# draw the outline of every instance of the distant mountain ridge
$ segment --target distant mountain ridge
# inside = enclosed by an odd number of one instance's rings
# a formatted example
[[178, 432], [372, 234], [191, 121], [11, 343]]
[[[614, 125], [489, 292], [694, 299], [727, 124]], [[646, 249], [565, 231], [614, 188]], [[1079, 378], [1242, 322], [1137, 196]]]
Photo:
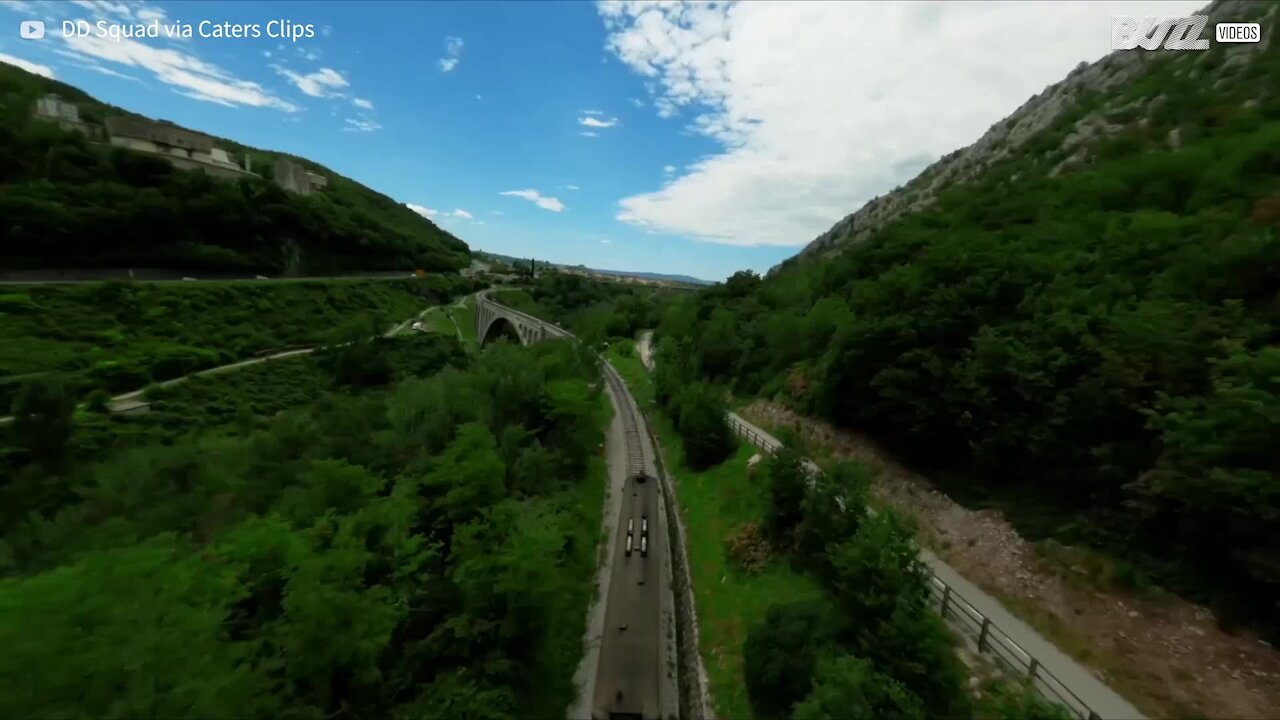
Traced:
[[[601, 269], [587, 267], [583, 265], [572, 265], [553, 263], [542, 260], [535, 260], [537, 268], [553, 268], [565, 270], [584, 270], [596, 273], [621, 277], [630, 277], [696, 285], [714, 285], [714, 282], [687, 275]], [[490, 258], [517, 267], [528, 266], [530, 258], [520, 258], [494, 253], [477, 251], [477, 255]]]
[[[127, 121], [134, 114], [101, 102], [76, 87], [0, 63], [0, 269], [60, 269], [110, 267], [152, 267], [220, 273], [260, 272], [270, 275], [336, 275], [365, 271], [456, 271], [470, 264], [470, 251], [465, 242], [387, 196], [306, 159], [251, 147], [171, 124]], [[173, 136], [217, 147], [211, 159], [203, 149], [201, 163], [134, 148], [148, 146], [145, 140], [122, 147], [106, 126], [113, 117], [141, 127], [170, 128]], [[49, 118], [50, 108], [64, 107], [78, 119]], [[272, 180], [275, 168], [292, 169], [291, 177]], [[53, 93], [61, 102], [41, 101]], [[299, 187], [312, 177], [314, 186]], [[44, 103], [37, 119], [37, 101]]]
[[669, 274], [612, 270], [592, 268], [587, 268], [588, 270], [604, 274], [629, 277], [636, 277], [648, 279], [670, 281], [698, 285], [711, 285], [715, 284], [714, 282], [687, 275], [677, 274]]

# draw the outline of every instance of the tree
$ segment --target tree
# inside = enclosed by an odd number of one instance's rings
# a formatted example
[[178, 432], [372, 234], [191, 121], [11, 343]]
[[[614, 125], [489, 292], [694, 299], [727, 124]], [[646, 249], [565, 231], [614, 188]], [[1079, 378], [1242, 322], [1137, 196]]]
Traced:
[[763, 622], [750, 630], [744, 648], [744, 679], [752, 705], [761, 716], [771, 718], [785, 718], [790, 712], [793, 704], [804, 698], [810, 692], [819, 657], [824, 654], [837, 635], [837, 627], [828, 607], [818, 602], [806, 602], [771, 606], [767, 611]]
[[232, 570], [180, 552], [171, 535], [127, 549], [87, 553], [68, 565], [30, 577], [0, 582], [0, 640], [8, 650], [0, 656], [0, 714], [10, 717], [64, 716], [85, 717], [206, 717], [230, 715], [247, 718], [277, 718], [286, 706], [273, 692], [271, 679], [256, 668], [255, 643], [226, 638], [225, 628], [233, 607], [244, 593]]
[[511, 720], [516, 717], [515, 712], [516, 702], [509, 688], [495, 687], [475, 678], [467, 669], [460, 669], [440, 676], [423, 690], [416, 701], [397, 710], [393, 720]]
[[791, 716], [792, 720], [843, 720], [847, 718], [892, 718], [904, 720], [922, 720], [927, 717], [922, 701], [900, 683], [877, 671], [873, 664], [866, 660], [853, 655], [845, 655], [837, 658], [824, 658], [819, 664], [813, 680], [813, 689], [805, 699], [796, 705]]
[[12, 407], [14, 430], [20, 444], [36, 462], [48, 465], [57, 465], [63, 461], [66, 447], [72, 433], [75, 404], [61, 382], [53, 379], [42, 378], [24, 383], [14, 400]]
[[436, 526], [443, 529], [467, 522], [479, 515], [484, 509], [498, 501], [505, 493], [505, 468], [497, 451], [495, 440], [487, 428], [477, 423], [468, 423], [459, 428], [455, 439], [436, 460], [425, 480], [425, 485], [432, 495], [429, 513], [436, 518]]
[[711, 467], [721, 462], [731, 454], [736, 444], [725, 418], [726, 408], [720, 392], [711, 385], [695, 384], [685, 388], [677, 398], [676, 426], [681, 435], [686, 461], [690, 467], [699, 470]]
[[872, 628], [891, 619], [896, 611], [912, 612], [925, 607], [929, 597], [929, 573], [919, 558], [912, 528], [904, 518], [891, 508], [884, 508], [874, 516], [863, 519], [857, 532], [848, 540], [830, 549], [831, 587], [842, 608], [858, 619], [861, 626]]
[[766, 461], [765, 475], [768, 486], [769, 507], [767, 513], [767, 520], [770, 533], [777, 542], [790, 537], [803, 518], [803, 505], [809, 486], [810, 478], [804, 457], [796, 450], [788, 446], [784, 446]]
[[816, 477], [807, 489], [800, 509], [801, 519], [796, 530], [796, 548], [799, 558], [814, 567], [820, 577], [830, 580], [832, 573], [830, 551], [836, 546], [853, 538], [866, 514], [866, 500], [871, 480], [870, 473], [864, 465], [856, 462], [840, 462]]

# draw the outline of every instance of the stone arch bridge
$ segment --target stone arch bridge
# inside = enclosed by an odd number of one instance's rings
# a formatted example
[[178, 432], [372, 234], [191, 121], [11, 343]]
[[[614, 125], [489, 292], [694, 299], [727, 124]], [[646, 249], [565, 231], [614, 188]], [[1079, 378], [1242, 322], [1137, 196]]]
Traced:
[[535, 342], [551, 338], [573, 337], [570, 333], [554, 325], [527, 314], [503, 305], [488, 297], [489, 291], [483, 291], [477, 295], [475, 314], [476, 328], [476, 336], [481, 347], [502, 336], [518, 338], [522, 345], [529, 345]]

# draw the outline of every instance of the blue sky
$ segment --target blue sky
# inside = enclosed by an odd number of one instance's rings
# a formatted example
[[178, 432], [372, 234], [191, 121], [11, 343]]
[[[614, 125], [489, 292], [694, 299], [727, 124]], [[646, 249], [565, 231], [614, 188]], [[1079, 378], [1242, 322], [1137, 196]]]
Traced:
[[[1187, 15], [1198, 2], [1038, 3], [742, 3], [438, 2], [208, 3], [26, 2], [0, 1], [0, 59], [69, 82], [114, 105], [249, 144], [310, 158], [419, 210], [478, 249], [604, 268], [679, 273], [720, 280], [738, 269], [767, 270], [873, 197], [892, 189], [941, 155], [976, 140], [985, 129], [1083, 60], [1096, 60], [1108, 50], [1111, 14]], [[63, 38], [60, 22], [69, 18], [123, 25], [188, 23], [194, 38]], [[255, 24], [264, 37], [201, 38], [199, 22]], [[295, 40], [265, 37], [271, 19], [312, 27], [314, 37]], [[44, 40], [19, 39], [18, 22], [46, 19]]]

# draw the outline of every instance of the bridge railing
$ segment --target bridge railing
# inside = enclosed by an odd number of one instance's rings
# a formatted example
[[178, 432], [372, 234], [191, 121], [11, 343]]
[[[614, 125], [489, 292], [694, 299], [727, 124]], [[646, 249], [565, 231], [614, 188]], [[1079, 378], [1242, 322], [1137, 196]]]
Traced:
[[[1003, 630], [996, 625], [953, 587], [937, 576], [932, 567], [925, 565], [930, 577], [929, 590], [941, 617], [954, 628], [975, 640], [978, 652], [990, 656], [1005, 672], [1024, 678], [1046, 698], [1064, 706], [1082, 720], [1100, 720], [1100, 716], [1082, 699]], [[735, 413], [727, 412], [726, 419], [733, 431], [752, 445], [770, 455], [775, 454], [782, 446], [781, 442], [758, 431]], [[874, 509], [867, 508], [867, 513], [874, 516]]]

